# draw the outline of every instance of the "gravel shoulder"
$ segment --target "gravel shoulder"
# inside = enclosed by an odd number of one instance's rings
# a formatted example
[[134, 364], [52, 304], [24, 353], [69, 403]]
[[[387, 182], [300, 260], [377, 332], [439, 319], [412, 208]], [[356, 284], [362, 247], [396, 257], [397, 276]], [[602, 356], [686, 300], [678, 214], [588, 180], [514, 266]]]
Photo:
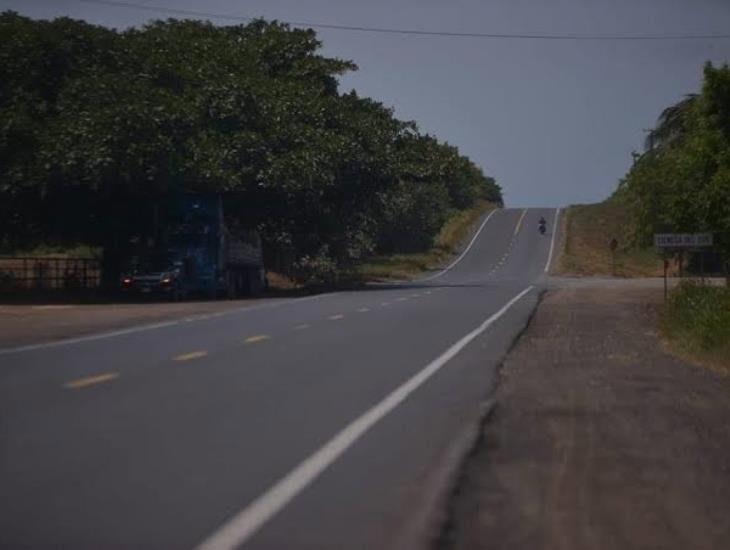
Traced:
[[450, 527], [440, 546], [459, 549], [510, 548], [612, 549], [616, 548], [699, 549], [730, 548], [730, 516], [726, 513], [730, 495], [730, 380], [667, 354], [653, 326], [661, 293], [654, 284], [568, 284], [565, 280], [547, 293], [529, 326], [503, 364], [495, 411], [484, 427], [481, 439], [466, 463], [452, 503]]

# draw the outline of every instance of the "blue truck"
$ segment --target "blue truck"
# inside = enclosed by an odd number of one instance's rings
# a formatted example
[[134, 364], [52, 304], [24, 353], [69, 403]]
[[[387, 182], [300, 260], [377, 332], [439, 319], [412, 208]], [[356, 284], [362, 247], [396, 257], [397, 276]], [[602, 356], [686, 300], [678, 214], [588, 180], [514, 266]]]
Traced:
[[180, 299], [192, 294], [204, 295], [210, 297], [252, 295], [260, 293], [266, 285], [262, 254], [261, 240], [256, 231], [243, 229], [236, 224], [226, 223], [222, 198], [218, 195], [200, 195], [184, 194], [168, 198], [155, 204], [151, 235], [140, 239], [121, 279], [121, 290], [128, 294], [164, 295], [172, 299]]

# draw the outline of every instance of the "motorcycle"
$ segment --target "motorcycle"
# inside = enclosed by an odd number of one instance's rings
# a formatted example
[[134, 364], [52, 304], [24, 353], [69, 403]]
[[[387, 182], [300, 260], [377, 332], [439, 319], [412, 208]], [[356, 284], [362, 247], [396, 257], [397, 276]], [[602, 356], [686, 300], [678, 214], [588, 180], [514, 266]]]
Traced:
[[546, 225], [543, 223], [542, 222], [539, 226], [539, 231], [541, 235], [544, 235], [546, 232]]

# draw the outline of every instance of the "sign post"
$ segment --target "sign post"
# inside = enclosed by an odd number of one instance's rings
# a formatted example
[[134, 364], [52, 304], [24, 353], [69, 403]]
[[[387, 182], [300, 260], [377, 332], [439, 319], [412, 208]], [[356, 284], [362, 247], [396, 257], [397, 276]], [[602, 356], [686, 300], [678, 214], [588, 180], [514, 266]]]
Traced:
[[[670, 252], [678, 252], [679, 256], [679, 264], [680, 278], [683, 278], [683, 269], [684, 251], [699, 248], [704, 248], [713, 246], [713, 233], [663, 233], [654, 235], [654, 241], [655, 247], [663, 250], [665, 254], [664, 265], [664, 287], [665, 301], [667, 296], [667, 280], [668, 260], [665, 255]], [[704, 266], [702, 264], [701, 272]]]

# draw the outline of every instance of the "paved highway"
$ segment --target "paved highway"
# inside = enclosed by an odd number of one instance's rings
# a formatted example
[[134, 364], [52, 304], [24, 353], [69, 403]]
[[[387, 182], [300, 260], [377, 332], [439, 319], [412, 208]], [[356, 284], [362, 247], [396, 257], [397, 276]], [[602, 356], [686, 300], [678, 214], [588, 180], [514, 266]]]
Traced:
[[[408, 548], [423, 542], [429, 510], [466, 428], [473, 425], [492, 390], [499, 361], [529, 317], [544, 286], [557, 211], [543, 209], [505, 209], [491, 214], [463, 256], [445, 271], [415, 282], [273, 302], [232, 312], [43, 345], [0, 350], [0, 546], [98, 548], [249, 548], [253, 549], [342, 548]], [[536, 222], [542, 214], [548, 221], [547, 235], [539, 235]]]

